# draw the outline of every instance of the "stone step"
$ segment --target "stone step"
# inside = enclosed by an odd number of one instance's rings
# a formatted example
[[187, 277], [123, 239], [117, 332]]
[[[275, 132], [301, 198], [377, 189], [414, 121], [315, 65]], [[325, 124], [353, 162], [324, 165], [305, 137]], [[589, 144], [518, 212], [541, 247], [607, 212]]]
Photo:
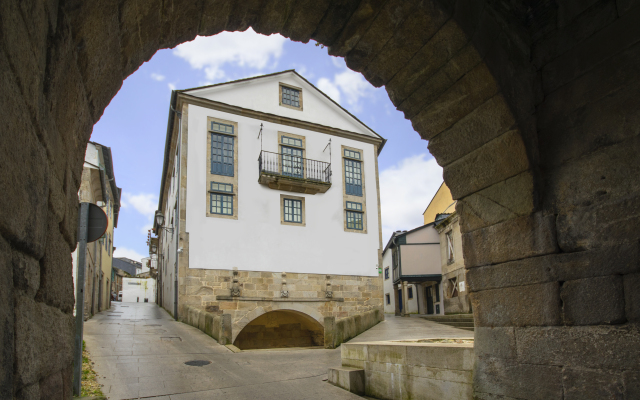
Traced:
[[459, 328], [465, 327], [469, 327], [473, 328], [475, 326], [473, 321], [469, 322], [452, 322], [446, 321], [448, 322], [440, 322], [443, 324], [455, 327], [461, 327]]
[[340, 367], [329, 368], [328, 373], [328, 382], [339, 387], [358, 395], [365, 395], [365, 374], [363, 369], [342, 366]]
[[458, 315], [446, 316], [448, 315], [440, 316], [422, 316], [421, 318], [431, 321], [436, 322], [442, 323], [451, 322], [469, 322], [473, 323], [474, 321], [473, 316], [468, 315]]

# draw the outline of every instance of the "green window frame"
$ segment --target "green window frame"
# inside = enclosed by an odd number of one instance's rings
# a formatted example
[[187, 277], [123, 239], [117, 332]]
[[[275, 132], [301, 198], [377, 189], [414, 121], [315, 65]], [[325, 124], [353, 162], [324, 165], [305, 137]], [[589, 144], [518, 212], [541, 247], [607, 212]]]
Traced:
[[281, 86], [282, 94], [282, 103], [296, 108], [300, 108], [300, 90], [295, 89], [283, 86]]
[[284, 221], [291, 223], [298, 223], [302, 224], [302, 200], [289, 199], [285, 198], [283, 200], [283, 207]]
[[285, 136], [281, 136], [281, 144], [289, 146], [302, 147], [303, 147], [302, 141], [301, 139], [293, 138]]
[[348, 158], [351, 158], [357, 160], [361, 160], [361, 156], [360, 152], [352, 150], [345, 149], [344, 152], [344, 156]]
[[211, 124], [211, 173], [213, 174], [227, 176], [234, 176], [234, 152], [235, 136], [230, 136], [235, 134], [233, 125], [224, 124], [212, 121]]
[[355, 160], [344, 158], [345, 176], [345, 190], [347, 195], [362, 196], [362, 171], [361, 162]]
[[210, 182], [210, 214], [229, 215], [233, 216], [233, 185], [219, 182]]
[[346, 210], [347, 225], [347, 229], [359, 230], [363, 230], [363, 214], [362, 212], [358, 212]]

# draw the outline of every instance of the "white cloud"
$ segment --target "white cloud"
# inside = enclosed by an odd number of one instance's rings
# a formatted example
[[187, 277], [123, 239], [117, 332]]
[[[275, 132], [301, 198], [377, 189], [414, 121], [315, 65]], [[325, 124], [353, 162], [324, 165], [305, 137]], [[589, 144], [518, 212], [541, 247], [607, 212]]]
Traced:
[[223, 32], [217, 35], [208, 37], [197, 37], [193, 41], [182, 44], [176, 47], [174, 54], [188, 62], [195, 69], [204, 70], [207, 80], [212, 81], [218, 81], [225, 77], [225, 73], [222, 68], [226, 64], [262, 70], [277, 63], [283, 52], [283, 46], [286, 38], [277, 34], [266, 36], [257, 34], [250, 28], [244, 32]]
[[153, 223], [150, 223], [145, 225], [141, 228], [140, 232], [146, 236], [147, 235], [149, 230], [153, 228]]
[[320, 78], [317, 82], [318, 88], [324, 92], [338, 103], [340, 103], [343, 97], [347, 104], [352, 110], [357, 112], [361, 111], [362, 107], [360, 100], [372, 94], [375, 89], [370, 83], [366, 81], [360, 73], [348, 69], [343, 59], [332, 57], [332, 62], [335, 67], [342, 71], [335, 74], [333, 79], [325, 77]]
[[141, 261], [141, 259], [148, 256], [143, 255], [132, 249], [127, 248], [123, 247], [116, 247], [116, 248], [113, 254], [115, 258], [125, 257], [135, 261]]
[[336, 85], [329, 79], [323, 77], [318, 80], [317, 85], [318, 88], [339, 104], [341, 99], [340, 91]]
[[153, 194], [149, 193], [141, 193], [134, 195], [126, 192], [123, 194], [123, 198], [121, 202], [123, 208], [127, 208], [132, 207], [141, 214], [149, 218], [153, 218], [154, 215], [157, 208], [158, 200], [157, 196]]
[[409, 230], [423, 225], [424, 220], [422, 214], [442, 183], [442, 169], [433, 158], [427, 159], [428, 154], [420, 154], [403, 159], [397, 164], [384, 170], [380, 174], [381, 206], [382, 216], [383, 244], [386, 244], [392, 232], [396, 230]]
[[151, 78], [157, 81], [163, 81], [165, 78], [165, 76], [157, 73], [151, 73]]

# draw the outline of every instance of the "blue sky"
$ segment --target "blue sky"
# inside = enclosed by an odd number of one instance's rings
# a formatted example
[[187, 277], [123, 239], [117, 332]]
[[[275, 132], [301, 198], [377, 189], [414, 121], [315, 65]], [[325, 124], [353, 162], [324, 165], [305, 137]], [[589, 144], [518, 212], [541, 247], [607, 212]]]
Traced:
[[392, 104], [383, 88], [375, 89], [360, 74], [347, 69], [343, 59], [329, 56], [326, 49], [318, 46], [293, 42], [279, 35], [263, 36], [249, 30], [245, 32], [224, 33], [211, 37], [201, 37], [172, 49], [162, 50], [125, 80], [121, 89], [108, 106], [99, 122], [94, 127], [91, 140], [112, 148], [113, 159], [117, 185], [123, 188], [122, 206], [114, 240], [116, 257], [128, 257], [138, 260], [147, 255], [146, 234], [157, 206], [171, 90], [195, 87], [290, 69], [294, 69], [388, 140], [379, 158], [383, 235], [385, 244], [393, 230], [409, 229], [422, 225], [422, 213], [442, 181], [442, 170], [428, 152], [427, 145], [412, 128], [411, 124]]

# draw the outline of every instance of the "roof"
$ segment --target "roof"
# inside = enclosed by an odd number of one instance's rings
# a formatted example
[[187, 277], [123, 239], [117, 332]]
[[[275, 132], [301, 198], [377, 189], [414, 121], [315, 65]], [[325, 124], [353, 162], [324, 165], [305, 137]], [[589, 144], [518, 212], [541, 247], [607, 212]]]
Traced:
[[[370, 131], [378, 138], [383, 141], [377, 151], [379, 155], [387, 140], [381, 136], [340, 105], [298, 73], [294, 69], [242, 79], [221, 83], [179, 90], [172, 90], [171, 95], [165, 143], [165, 149], [158, 205], [158, 210], [161, 210], [164, 198], [165, 178], [167, 174], [172, 134], [172, 128], [174, 124], [176, 114], [182, 114], [176, 108], [178, 94], [183, 94], [188, 95], [188, 91], [217, 87], [230, 84], [260, 79], [279, 75], [291, 72], [308, 84], [337, 107], [338, 107]], [[155, 218], [154, 220], [153, 230], [156, 230]]]
[[141, 267], [141, 264], [127, 258], [122, 257], [118, 258], [113, 258], [113, 267], [120, 269], [128, 273], [132, 276], [136, 276], [136, 269]]
[[383, 142], [379, 149], [380, 151], [386, 142], [386, 140], [376, 132], [330, 97], [314, 85], [301, 75], [294, 69], [291, 69], [283, 71], [241, 79], [215, 84], [185, 89], [177, 90], [180, 93], [186, 93], [190, 91], [219, 87], [232, 84], [257, 80], [280, 75], [291, 73], [295, 75], [301, 79], [336, 106], [346, 113], [355, 120], [379, 138], [383, 140]]
[[407, 235], [430, 226], [434, 226], [435, 225], [435, 221], [418, 227], [417, 227], [411, 230], [405, 231], [397, 231], [393, 232], [382, 253], [384, 256], [384, 254], [387, 250], [395, 238]]
[[[89, 142], [99, 148], [102, 154], [104, 162], [104, 170], [103, 170], [106, 175], [106, 182], [103, 182], [103, 184], [109, 184], [112, 193], [114, 197], [113, 201], [114, 205], [114, 227], [117, 227], [122, 189], [117, 187], [114, 172], [112, 157], [111, 148], [100, 144], [95, 142]], [[101, 176], [102, 180], [105, 178]]]

